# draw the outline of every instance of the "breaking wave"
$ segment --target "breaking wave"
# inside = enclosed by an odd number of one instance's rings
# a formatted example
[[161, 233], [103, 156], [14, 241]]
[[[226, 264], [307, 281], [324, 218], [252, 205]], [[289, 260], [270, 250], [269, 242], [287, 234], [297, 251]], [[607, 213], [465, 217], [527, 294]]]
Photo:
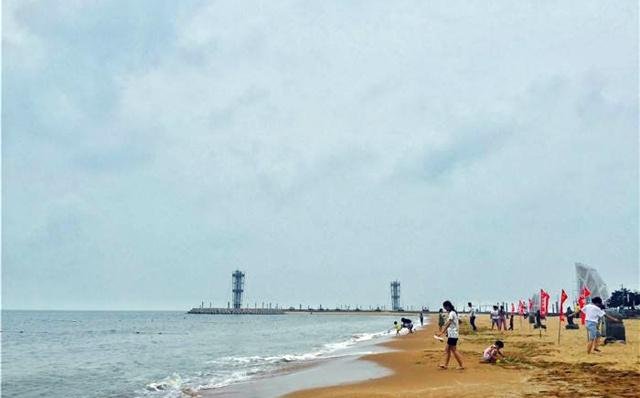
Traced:
[[226, 356], [207, 361], [207, 365], [219, 370], [210, 373], [202, 372], [194, 377], [184, 378], [176, 373], [161, 380], [149, 383], [139, 396], [156, 396], [166, 398], [175, 398], [189, 396], [198, 396], [198, 391], [205, 389], [215, 389], [225, 387], [234, 384], [248, 381], [256, 377], [274, 372], [282, 368], [285, 364], [302, 363], [316, 360], [352, 356], [360, 356], [372, 353], [372, 351], [363, 351], [353, 350], [358, 344], [391, 335], [391, 331], [382, 331], [374, 333], [360, 333], [354, 334], [347, 340], [323, 344], [318, 350], [301, 353], [287, 353], [279, 355], [261, 356]]

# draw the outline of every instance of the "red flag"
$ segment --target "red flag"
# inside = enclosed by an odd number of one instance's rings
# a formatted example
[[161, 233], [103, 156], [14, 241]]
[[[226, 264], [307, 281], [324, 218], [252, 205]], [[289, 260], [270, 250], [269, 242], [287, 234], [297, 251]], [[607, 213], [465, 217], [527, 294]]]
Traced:
[[511, 312], [512, 314], [515, 313], [515, 307], [514, 303], [511, 303]]
[[524, 302], [521, 300], [519, 300], [518, 311], [520, 315], [523, 315], [524, 313]]
[[540, 291], [540, 316], [544, 318], [547, 314], [548, 310], [548, 306], [550, 295], [542, 289]]
[[566, 301], [568, 297], [563, 288], [561, 292], [560, 307], [559, 312], [560, 312], [559, 316], [560, 318], [560, 322], [562, 322], [564, 320], [563, 307], [564, 302]]
[[581, 311], [585, 304], [585, 298], [581, 295], [578, 300], [578, 306], [580, 310], [580, 314], [581, 322], [582, 325], [585, 325], [585, 316], [584, 312]]
[[532, 299], [529, 299], [529, 312], [533, 312], [533, 305], [534, 307], [533, 301]]
[[545, 317], [548, 314], [549, 310], [549, 303], [550, 297], [549, 293], [545, 292]]
[[586, 285], [583, 288], [582, 295], [585, 299], [591, 295], [591, 291], [588, 289]]

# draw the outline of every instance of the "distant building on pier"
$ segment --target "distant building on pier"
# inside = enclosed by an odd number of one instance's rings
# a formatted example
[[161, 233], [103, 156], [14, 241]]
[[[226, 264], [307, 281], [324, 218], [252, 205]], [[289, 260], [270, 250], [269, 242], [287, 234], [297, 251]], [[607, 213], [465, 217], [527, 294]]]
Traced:
[[244, 289], [244, 285], [245, 273], [239, 270], [237, 270], [232, 273], [232, 295], [233, 309], [242, 309], [242, 301]]
[[390, 282], [391, 301], [392, 305], [392, 311], [398, 311], [402, 310], [401, 306], [400, 305], [400, 282], [397, 280]]

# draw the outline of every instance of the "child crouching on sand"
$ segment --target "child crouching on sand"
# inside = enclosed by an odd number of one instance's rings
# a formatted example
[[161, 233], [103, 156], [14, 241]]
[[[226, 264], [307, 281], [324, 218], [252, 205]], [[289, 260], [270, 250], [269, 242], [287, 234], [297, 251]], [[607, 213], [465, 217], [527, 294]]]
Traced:
[[458, 353], [456, 348], [459, 336], [459, 317], [454, 307], [450, 301], [443, 302], [444, 309], [448, 312], [448, 319], [437, 336], [442, 336], [446, 332], [448, 337], [445, 349], [445, 359], [444, 364], [439, 365], [440, 368], [447, 369], [450, 360], [450, 356], [453, 355], [459, 365], [457, 369], [463, 370], [464, 368], [461, 355]]
[[493, 363], [497, 362], [500, 358], [504, 358], [503, 354], [500, 350], [504, 347], [504, 343], [498, 339], [495, 343], [488, 347], [484, 350], [483, 357], [481, 362], [486, 363]]

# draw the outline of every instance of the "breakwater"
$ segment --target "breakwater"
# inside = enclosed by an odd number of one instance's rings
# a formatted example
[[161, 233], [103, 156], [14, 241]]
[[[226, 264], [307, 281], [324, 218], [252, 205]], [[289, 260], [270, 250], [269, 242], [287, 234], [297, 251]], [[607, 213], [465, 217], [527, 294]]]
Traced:
[[196, 307], [188, 311], [188, 314], [199, 314], [222, 315], [284, 315], [285, 311], [283, 309], [265, 308], [242, 308], [238, 309], [234, 308], [210, 308]]

